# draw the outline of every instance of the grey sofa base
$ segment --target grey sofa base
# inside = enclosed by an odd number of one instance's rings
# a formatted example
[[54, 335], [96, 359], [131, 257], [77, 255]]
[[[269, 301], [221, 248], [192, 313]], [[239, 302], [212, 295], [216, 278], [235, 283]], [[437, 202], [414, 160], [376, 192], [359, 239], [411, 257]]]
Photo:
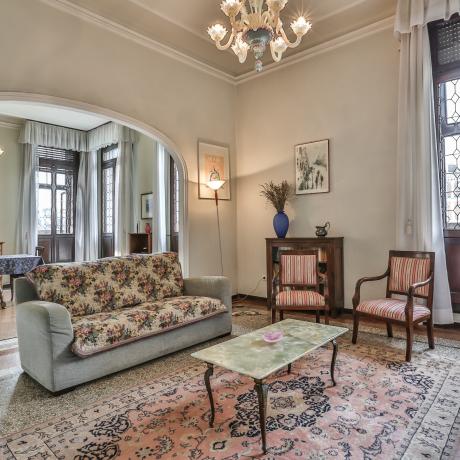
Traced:
[[82, 384], [92, 381], [111, 374], [125, 370], [204, 342], [231, 334], [231, 325], [228, 320], [228, 315], [224, 313], [204, 320], [144, 339], [139, 340], [86, 358], [81, 358], [69, 351], [55, 361], [55, 384], [50, 386], [34, 373], [34, 369], [29, 369], [22, 365], [24, 371], [48, 390], [55, 394], [67, 392]]
[[185, 280], [185, 295], [209, 296], [220, 299], [227, 307], [227, 311], [178, 328], [174, 329], [83, 358], [79, 357], [70, 351], [73, 340], [73, 330], [69, 313], [63, 306], [37, 300], [35, 289], [25, 278], [15, 279], [18, 340], [21, 365], [24, 371], [49, 391], [56, 393], [125, 369], [129, 368], [218, 337], [230, 334], [232, 329], [231, 287], [228, 279], [220, 277], [205, 277]]

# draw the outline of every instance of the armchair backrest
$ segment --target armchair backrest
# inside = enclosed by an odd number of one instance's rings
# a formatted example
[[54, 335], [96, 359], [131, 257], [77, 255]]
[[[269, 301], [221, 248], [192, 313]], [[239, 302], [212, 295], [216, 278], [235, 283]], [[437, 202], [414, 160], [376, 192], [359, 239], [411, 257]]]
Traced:
[[292, 251], [280, 251], [280, 266], [279, 271], [280, 289], [285, 286], [288, 287], [313, 287], [318, 288], [319, 283], [318, 270], [318, 251], [310, 250], [294, 250]]
[[[434, 252], [402, 251], [390, 251], [388, 267], [389, 273], [387, 285], [387, 298], [392, 294], [407, 295], [411, 285], [426, 281], [434, 272], [434, 264], [435, 256]], [[417, 289], [414, 295], [421, 298], [432, 299], [434, 282], [433, 281]]]

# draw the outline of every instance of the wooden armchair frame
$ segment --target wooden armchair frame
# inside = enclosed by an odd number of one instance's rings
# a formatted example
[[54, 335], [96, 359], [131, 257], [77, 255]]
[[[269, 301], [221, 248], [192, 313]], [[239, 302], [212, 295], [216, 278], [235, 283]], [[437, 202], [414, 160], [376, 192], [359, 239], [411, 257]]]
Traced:
[[[397, 251], [391, 250], [389, 254], [387, 270], [382, 275], [362, 278], [357, 281], [355, 291], [353, 298], [353, 335], [352, 342], [356, 345], [358, 333], [360, 315], [382, 320], [386, 322], [388, 337], [393, 337], [392, 323], [400, 324], [405, 326], [407, 336], [406, 353], [406, 361], [411, 361], [412, 348], [413, 344], [413, 331], [414, 325], [426, 321], [427, 327], [427, 337], [430, 350], [434, 348], [433, 316], [432, 313], [434, 281], [434, 272], [435, 256], [434, 252], [408, 251]], [[405, 311], [405, 321], [380, 317], [382, 316], [361, 312], [356, 310], [360, 302], [360, 290], [363, 283], [381, 280], [387, 277], [386, 298], [392, 298], [392, 294], [407, 296]], [[391, 260], [394, 257], [417, 258], [430, 260], [429, 277], [425, 280], [411, 285], [407, 292], [396, 291], [390, 289]], [[426, 307], [429, 309], [430, 313], [414, 320], [413, 316], [414, 302], [414, 298], [422, 298], [426, 300]], [[417, 289], [429, 284], [428, 295], [418, 294]]]
[[[302, 290], [313, 290], [319, 294], [319, 250], [288, 250], [279, 252], [279, 292], [283, 292], [287, 288], [299, 288]], [[295, 283], [291, 284], [282, 282], [283, 276], [283, 271], [282, 256], [291, 255], [316, 256], [316, 284], [303, 284]], [[325, 305], [311, 306], [278, 306], [274, 301], [272, 309], [272, 323], [276, 322], [276, 311], [279, 310], [280, 316], [280, 320], [283, 320], [284, 316], [284, 311], [316, 311], [316, 322], [320, 323], [320, 311], [324, 311], [325, 319], [325, 324], [329, 324], [329, 312], [330, 308], [326, 292], [324, 296], [325, 301]]]

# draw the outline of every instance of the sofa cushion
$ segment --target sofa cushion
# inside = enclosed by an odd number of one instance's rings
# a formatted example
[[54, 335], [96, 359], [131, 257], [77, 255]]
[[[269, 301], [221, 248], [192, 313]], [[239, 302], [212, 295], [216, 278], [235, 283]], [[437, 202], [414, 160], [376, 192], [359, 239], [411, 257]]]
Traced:
[[226, 311], [226, 307], [220, 300], [208, 297], [186, 296], [182, 296], [153, 302], [146, 302], [134, 307], [120, 309], [105, 313], [100, 313], [79, 317], [71, 318], [74, 332], [74, 341], [71, 350], [80, 357], [84, 357], [137, 340], [183, 326]]
[[136, 255], [123, 257], [103, 259], [93, 262], [45, 265], [38, 267], [25, 276], [33, 283], [41, 300], [57, 303], [66, 307], [72, 316], [88, 315], [136, 305], [145, 302], [159, 300], [166, 297], [179, 296], [183, 294], [183, 282], [180, 265], [176, 253], [163, 253], [152, 255]]

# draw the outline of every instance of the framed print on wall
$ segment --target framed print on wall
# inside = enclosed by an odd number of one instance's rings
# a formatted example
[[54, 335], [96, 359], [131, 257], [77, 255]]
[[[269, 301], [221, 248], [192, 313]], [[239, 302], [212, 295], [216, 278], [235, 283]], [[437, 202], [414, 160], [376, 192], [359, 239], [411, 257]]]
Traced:
[[141, 194], [141, 219], [149, 219], [153, 218], [153, 194], [154, 193], [151, 192], [147, 193]]
[[330, 178], [329, 155], [329, 140], [323, 140], [301, 144], [295, 146], [296, 182], [296, 195], [326, 193], [330, 191]]
[[210, 143], [203, 141], [198, 141], [198, 177], [199, 181], [198, 185], [199, 199], [214, 199], [214, 191], [207, 186], [207, 182], [211, 180], [222, 180], [227, 181], [219, 191], [219, 200], [231, 200], [230, 179], [231, 179], [230, 172], [229, 147], [227, 145]]

